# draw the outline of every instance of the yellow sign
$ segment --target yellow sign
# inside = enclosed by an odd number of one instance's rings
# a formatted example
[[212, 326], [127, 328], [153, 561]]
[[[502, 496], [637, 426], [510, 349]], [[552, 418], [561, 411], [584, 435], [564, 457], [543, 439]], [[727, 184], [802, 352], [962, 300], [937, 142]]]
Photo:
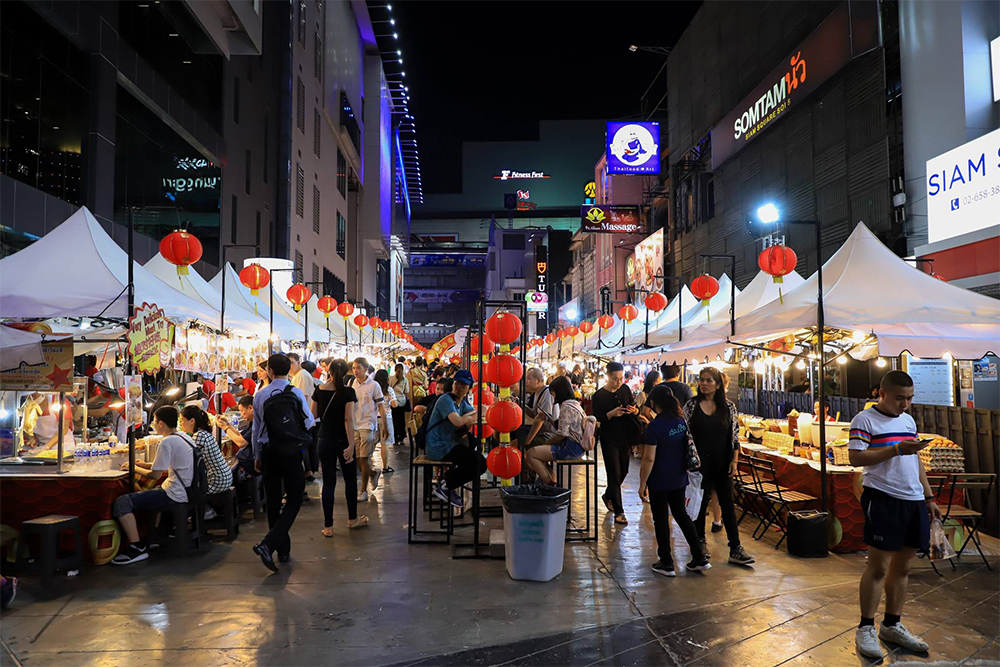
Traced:
[[603, 221], [606, 217], [604, 213], [601, 208], [596, 207], [592, 207], [587, 213], [586, 218], [591, 222], [599, 222]]
[[163, 311], [154, 304], [143, 303], [135, 312], [129, 323], [128, 342], [128, 351], [138, 372], [154, 374], [170, 362], [171, 351], [171, 325], [164, 315]]
[[593, 180], [585, 185], [585, 197], [592, 199], [596, 197], [596, 184]]
[[65, 391], [69, 392], [73, 390], [74, 369], [73, 362], [73, 344], [71, 338], [64, 341], [49, 341], [41, 343], [45, 362], [33, 366], [23, 365], [19, 368], [0, 372], [0, 389], [11, 390], [37, 390], [54, 392]]

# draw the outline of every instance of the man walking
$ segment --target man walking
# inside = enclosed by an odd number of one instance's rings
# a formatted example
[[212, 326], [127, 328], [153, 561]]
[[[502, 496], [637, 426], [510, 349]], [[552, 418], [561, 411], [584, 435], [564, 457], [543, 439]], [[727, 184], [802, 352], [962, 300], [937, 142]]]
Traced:
[[624, 368], [619, 362], [610, 362], [606, 368], [606, 384], [594, 394], [592, 402], [592, 412], [600, 424], [600, 435], [601, 449], [607, 476], [607, 489], [602, 499], [609, 511], [614, 512], [616, 524], [627, 525], [628, 521], [624, 512], [620, 486], [629, 472], [630, 446], [638, 441], [638, 421], [635, 417], [639, 411], [634, 404], [632, 392], [624, 383]]
[[661, 373], [663, 378], [663, 382], [671, 391], [682, 407], [691, 399], [693, 395], [690, 386], [680, 380], [681, 368], [676, 364], [663, 364], [661, 367]]
[[[290, 384], [287, 377], [291, 367], [290, 359], [282, 354], [274, 354], [267, 360], [267, 373], [271, 383], [257, 392], [254, 398], [252, 441], [256, 470], [263, 475], [269, 530], [264, 539], [252, 548], [264, 565], [274, 572], [279, 571], [273, 560], [273, 552], [277, 550], [279, 562], [287, 562], [290, 557], [291, 543], [289, 533], [301, 506], [305, 483], [302, 454], [309, 442], [314, 421], [306, 398], [300, 390]], [[283, 495], [286, 502], [282, 508]]]
[[355, 379], [351, 385], [355, 391], [357, 398], [354, 408], [355, 424], [355, 454], [362, 477], [361, 493], [358, 498], [358, 502], [367, 502], [369, 498], [368, 493], [368, 484], [370, 479], [373, 491], [377, 489], [381, 471], [371, 469], [371, 457], [380, 439], [388, 437], [384, 397], [380, 385], [369, 376], [369, 364], [366, 358], [360, 357], [354, 360], [352, 370]]
[[[922, 464], [916, 453], [928, 445], [918, 439], [914, 419], [905, 413], [912, 401], [914, 393], [913, 379], [903, 371], [889, 371], [881, 381], [878, 404], [858, 414], [851, 422], [849, 446], [850, 464], [864, 467], [863, 490], [861, 503], [865, 516], [864, 540], [869, 547], [867, 566], [860, 583], [861, 620], [856, 633], [856, 646], [863, 656], [878, 659], [884, 657], [878, 639], [898, 645], [912, 652], [926, 652], [929, 644], [910, 632], [899, 620], [906, 597], [910, 563], [918, 551], [927, 549], [929, 538], [929, 515], [941, 519], [941, 512], [935, 501]], [[885, 615], [877, 633], [874, 624], [874, 619], [884, 588], [886, 595]]]

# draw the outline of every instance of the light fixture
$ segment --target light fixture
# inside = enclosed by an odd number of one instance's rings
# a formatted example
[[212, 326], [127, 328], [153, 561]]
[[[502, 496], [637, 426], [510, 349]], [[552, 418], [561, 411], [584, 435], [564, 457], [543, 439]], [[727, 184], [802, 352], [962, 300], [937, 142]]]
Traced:
[[397, 55], [400, 56], [401, 56], [401, 50], [398, 50], [397, 48]]
[[806, 365], [805, 361], [800, 359], [796, 364], [796, 368], [800, 370], [806, 369]]
[[181, 391], [180, 387], [175, 386], [166, 390], [164, 393], [165, 396], [169, 397], [177, 395]]
[[81, 318], [80, 323], [80, 329], [89, 329], [91, 324], [91, 321], [87, 318]]
[[395, 33], [394, 31], [393, 35], [394, 39], [398, 40], [398, 33]]
[[840, 365], [845, 365], [847, 362], [847, 357], [846, 355], [842, 355], [837, 358], [837, 363]]
[[777, 207], [772, 203], [767, 203], [757, 209], [757, 217], [760, 222], [766, 224], [772, 224], [776, 222], [780, 219], [780, 213]]
[[108, 407], [111, 409], [117, 409], [121, 408], [125, 406], [125, 402], [120, 400], [109, 404]]
[[390, 23], [391, 25], [395, 25], [395, 21], [394, 19], [390, 19]]
[[880, 368], [883, 368], [887, 366], [887, 362], [884, 358], [880, 357], [879, 357], [876, 362], [876, 366]]

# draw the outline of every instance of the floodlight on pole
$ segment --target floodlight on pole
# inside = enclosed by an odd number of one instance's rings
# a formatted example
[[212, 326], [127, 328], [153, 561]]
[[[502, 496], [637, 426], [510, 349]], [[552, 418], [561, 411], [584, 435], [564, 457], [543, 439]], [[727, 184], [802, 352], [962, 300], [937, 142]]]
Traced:
[[758, 208], [757, 213], [758, 221], [764, 224], [772, 224], [778, 222], [780, 219], [780, 212], [776, 206], [772, 203], [767, 203]]

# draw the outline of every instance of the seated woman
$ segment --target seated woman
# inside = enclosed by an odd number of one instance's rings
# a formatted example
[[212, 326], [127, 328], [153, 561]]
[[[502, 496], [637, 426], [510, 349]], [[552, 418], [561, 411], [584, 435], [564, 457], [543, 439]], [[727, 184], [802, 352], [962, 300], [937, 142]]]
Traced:
[[[179, 420], [180, 430], [193, 436], [195, 444], [201, 451], [206, 463], [208, 480], [208, 495], [215, 494], [227, 490], [232, 484], [232, 473], [212, 432], [212, 427], [207, 413], [198, 406], [188, 405], [181, 410]], [[206, 520], [216, 516], [210, 507], [206, 512]]]
[[571, 460], [581, 458], [585, 452], [581, 444], [584, 425], [587, 415], [576, 398], [571, 380], [568, 376], [560, 375], [553, 380], [549, 386], [554, 402], [559, 408], [558, 428], [556, 435], [545, 444], [532, 447], [525, 452], [528, 464], [538, 476], [539, 480], [547, 480], [548, 485], [556, 485], [555, 477], [548, 467], [548, 462], [559, 460]]

